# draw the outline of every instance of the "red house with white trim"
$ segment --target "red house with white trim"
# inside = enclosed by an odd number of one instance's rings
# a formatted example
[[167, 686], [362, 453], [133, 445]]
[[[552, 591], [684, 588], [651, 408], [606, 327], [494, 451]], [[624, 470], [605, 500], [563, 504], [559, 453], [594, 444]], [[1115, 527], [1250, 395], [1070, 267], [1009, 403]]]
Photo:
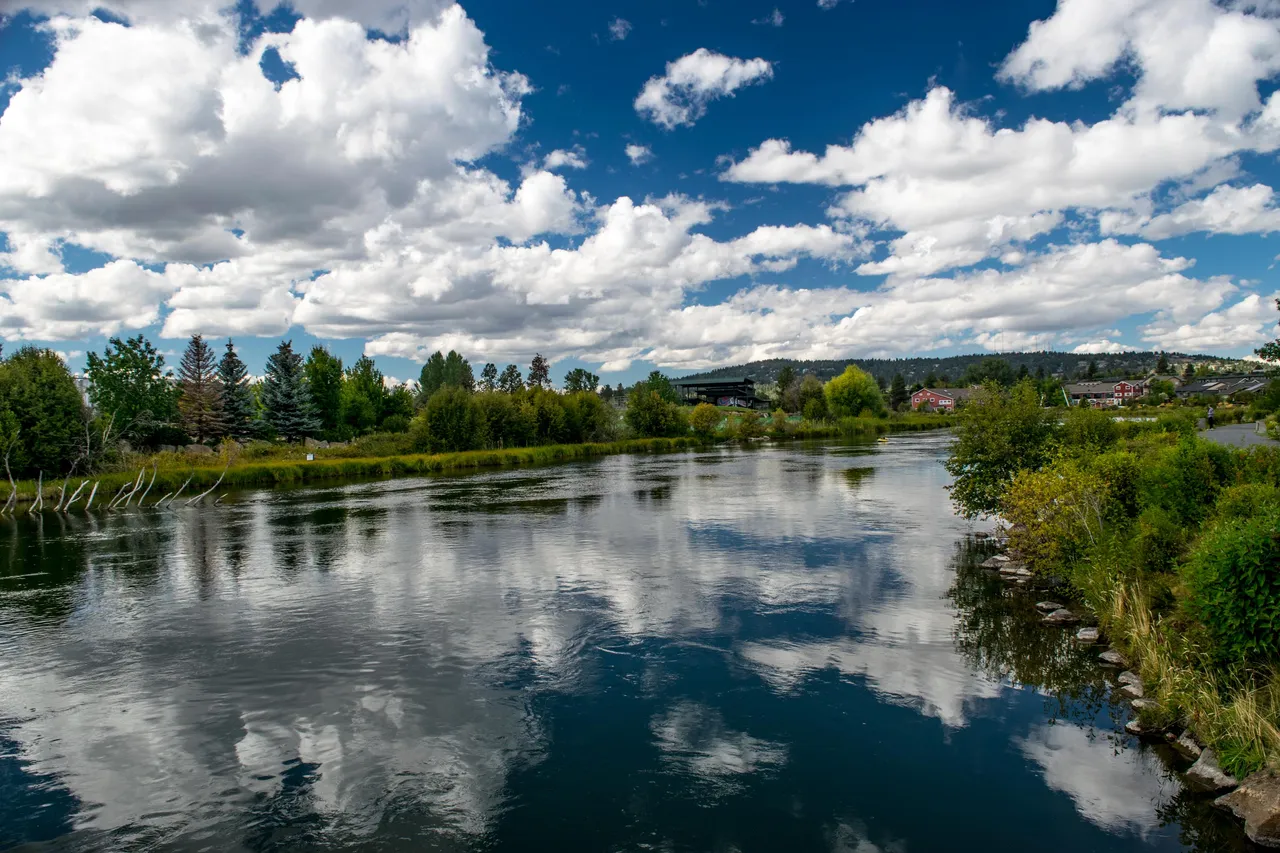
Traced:
[[949, 411], [954, 411], [957, 405], [968, 400], [972, 395], [972, 389], [936, 389], [922, 388], [911, 395], [911, 408], [916, 409], [925, 409]]

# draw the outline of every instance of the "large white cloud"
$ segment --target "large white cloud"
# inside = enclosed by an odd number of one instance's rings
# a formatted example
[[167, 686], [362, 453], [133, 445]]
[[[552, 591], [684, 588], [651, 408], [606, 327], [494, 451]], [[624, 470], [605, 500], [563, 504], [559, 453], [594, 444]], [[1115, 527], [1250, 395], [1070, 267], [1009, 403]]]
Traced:
[[1053, 17], [1032, 24], [1025, 42], [1009, 55], [1001, 69], [1001, 76], [1036, 91], [1078, 86], [1110, 75], [1126, 59], [1135, 67], [1139, 79], [1126, 106], [1136, 112], [1158, 112], [1162, 110], [1211, 110], [1224, 119], [1235, 120], [1261, 107], [1257, 83], [1280, 72], [1280, 21], [1273, 17], [1250, 13], [1244, 3], [1235, 8], [1208, 0], [1061, 0]]
[[667, 64], [664, 75], [649, 78], [634, 103], [635, 110], [642, 116], [667, 129], [692, 125], [706, 113], [707, 104], [712, 100], [731, 95], [741, 87], [764, 82], [773, 76], [772, 64], [760, 57], [747, 60], [725, 56], [702, 47], [694, 52]]
[[[27, 10], [39, 15], [66, 15], [86, 17], [96, 10], [106, 10], [134, 24], [153, 22], [170, 23], [183, 20], [213, 21], [230, 15], [235, 4], [226, 0], [0, 0], [0, 16]], [[442, 11], [454, 5], [453, 0], [252, 0], [252, 5], [263, 15], [282, 7], [290, 7], [299, 14], [312, 19], [341, 18], [356, 21], [367, 27], [390, 33], [400, 32], [410, 25], [432, 20]]]

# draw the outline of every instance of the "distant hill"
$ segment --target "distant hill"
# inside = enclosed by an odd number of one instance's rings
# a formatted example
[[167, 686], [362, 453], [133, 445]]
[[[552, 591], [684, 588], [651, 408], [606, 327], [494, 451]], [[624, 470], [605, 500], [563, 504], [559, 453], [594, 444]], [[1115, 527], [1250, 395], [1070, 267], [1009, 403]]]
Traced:
[[[1082, 375], [1091, 360], [1096, 364], [1097, 377], [1146, 375], [1154, 370], [1160, 357], [1158, 352], [1134, 352], [1098, 354], [1081, 354], [1048, 351], [1034, 352], [987, 353], [941, 357], [922, 357], [891, 359], [853, 359], [809, 361], [785, 359], [764, 360], [691, 374], [698, 377], [735, 376], [748, 375], [761, 385], [776, 382], [779, 371], [789, 364], [798, 375], [811, 374], [824, 381], [841, 373], [847, 365], [853, 364], [880, 380], [888, 383], [896, 373], [902, 373], [908, 385], [924, 381], [931, 373], [942, 385], [958, 383], [970, 367], [992, 358], [1003, 359], [1016, 374], [1024, 366], [1032, 376], [1042, 367], [1045, 375], [1068, 379]], [[1258, 364], [1208, 355], [1193, 355], [1165, 352], [1165, 358], [1179, 374], [1188, 362], [1207, 366], [1216, 371], [1241, 370], [1257, 370]]]

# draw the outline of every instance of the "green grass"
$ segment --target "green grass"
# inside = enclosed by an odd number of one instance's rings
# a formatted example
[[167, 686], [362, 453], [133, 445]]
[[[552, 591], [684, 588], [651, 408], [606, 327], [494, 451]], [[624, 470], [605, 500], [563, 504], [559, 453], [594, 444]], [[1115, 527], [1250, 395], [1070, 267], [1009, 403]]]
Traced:
[[[695, 437], [637, 439], [603, 444], [573, 444], [435, 454], [414, 454], [380, 457], [323, 457], [320, 450], [313, 462], [300, 458], [269, 459], [264, 461], [236, 459], [228, 465], [227, 457], [216, 455], [191, 457], [184, 454], [158, 454], [137, 460], [140, 464], [131, 471], [106, 473], [92, 479], [100, 482], [94, 506], [105, 506], [125, 484], [135, 482], [140, 468], [146, 467], [145, 483], [151, 482], [153, 465], [156, 477], [147, 499], [151, 503], [190, 480], [184, 493], [188, 497], [210, 488], [222, 476], [219, 490], [332, 480], [407, 476], [545, 464], [619, 454], [671, 452], [701, 445]], [[36, 481], [18, 482], [18, 504], [30, 504], [35, 500]], [[44, 481], [45, 507], [53, 508], [63, 481]], [[67, 490], [73, 493], [85, 477], [72, 477]], [[84, 508], [92, 481], [75, 505]]]

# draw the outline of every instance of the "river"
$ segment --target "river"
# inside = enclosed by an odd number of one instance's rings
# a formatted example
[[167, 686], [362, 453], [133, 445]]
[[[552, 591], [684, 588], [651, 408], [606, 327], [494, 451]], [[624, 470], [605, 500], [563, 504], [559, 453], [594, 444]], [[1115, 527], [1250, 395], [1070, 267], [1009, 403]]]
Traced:
[[979, 568], [978, 526], [954, 516], [945, 489], [946, 436], [932, 433], [867, 445], [812, 444], [620, 457], [546, 468], [233, 494], [220, 507], [14, 519], [0, 523], [0, 849], [210, 851], [975, 851], [1246, 850], [1239, 827], [1181, 788], [1164, 755], [1123, 734], [1124, 705], [1111, 701], [1109, 675], [1063, 631], [1040, 626], [1031, 603]]

